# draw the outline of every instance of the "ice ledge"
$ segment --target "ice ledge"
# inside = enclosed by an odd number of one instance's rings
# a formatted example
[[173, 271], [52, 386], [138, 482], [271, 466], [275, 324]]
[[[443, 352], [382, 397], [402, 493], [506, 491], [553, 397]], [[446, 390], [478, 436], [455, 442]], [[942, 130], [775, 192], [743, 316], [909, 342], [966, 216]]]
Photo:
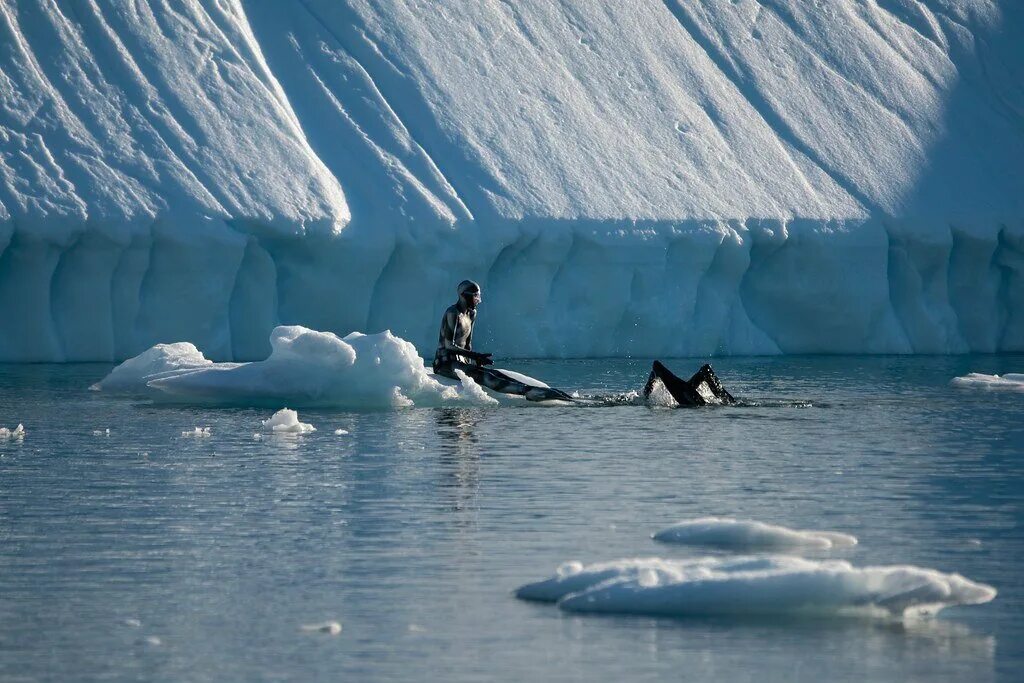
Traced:
[[244, 232], [222, 220], [199, 232], [168, 219], [122, 231], [84, 224], [73, 239], [49, 237], [7, 221], [0, 222], [0, 307], [10, 324], [0, 327], [0, 361], [111, 361], [130, 357], [159, 342], [191, 340], [212, 360], [245, 360], [266, 357], [269, 332], [280, 322], [334, 331], [391, 329], [426, 352], [434, 343], [438, 315], [453, 297], [453, 285], [465, 276], [479, 280], [485, 289], [476, 344], [505, 356], [555, 357], [735, 355], [793, 353], [956, 353], [1024, 350], [1024, 221], [938, 222], [888, 219], [855, 220], [769, 219], [663, 221], [557, 221], [536, 219], [420, 229], [364, 230], [355, 225], [335, 236], [278, 237], [247, 224]]

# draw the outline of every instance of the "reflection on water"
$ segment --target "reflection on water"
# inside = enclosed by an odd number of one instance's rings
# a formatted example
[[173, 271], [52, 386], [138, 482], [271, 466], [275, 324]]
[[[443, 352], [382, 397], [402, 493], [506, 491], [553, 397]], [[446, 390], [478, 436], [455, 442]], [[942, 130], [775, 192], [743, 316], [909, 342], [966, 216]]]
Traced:
[[480, 458], [479, 439], [475, 430], [478, 423], [486, 416], [480, 409], [441, 408], [434, 410], [437, 420], [437, 433], [440, 441], [439, 458], [442, 473], [448, 475], [439, 485], [444, 489], [450, 489], [449, 493], [454, 498], [452, 506], [453, 511], [464, 511], [473, 504], [479, 486], [480, 468]]
[[[653, 410], [636, 404], [588, 411], [573, 407], [434, 408], [378, 412], [301, 411], [319, 431], [304, 435], [261, 433], [260, 424], [272, 411], [153, 406], [85, 391], [108, 366], [0, 366], [0, 426], [26, 425], [25, 440], [0, 442], [0, 679], [301, 680], [728, 680], [791, 681], [1015, 680], [1024, 664], [1024, 518], [1024, 402], [1020, 395], [978, 395], [950, 388], [949, 379], [972, 371], [1003, 374], [1024, 368], [1022, 355], [948, 358], [798, 358], [718, 359], [714, 367], [732, 393], [772, 404], [713, 410]], [[704, 515], [732, 516], [857, 535], [861, 545], [829, 555], [860, 565], [906, 563], [957, 573], [998, 588], [999, 596], [988, 605], [947, 610], [940, 619], [905, 622], [850, 620], [663, 619], [572, 615], [513, 599], [512, 588], [545, 576], [566, 560], [597, 561], [641, 556], [686, 557], [701, 551], [654, 544], [649, 534], [677, 521]], [[638, 387], [651, 361], [522, 361], [516, 369], [588, 395], [622, 394]], [[302, 626], [335, 621], [344, 626], [338, 635], [302, 632]], [[210, 437], [181, 438], [197, 425], [210, 426]]]

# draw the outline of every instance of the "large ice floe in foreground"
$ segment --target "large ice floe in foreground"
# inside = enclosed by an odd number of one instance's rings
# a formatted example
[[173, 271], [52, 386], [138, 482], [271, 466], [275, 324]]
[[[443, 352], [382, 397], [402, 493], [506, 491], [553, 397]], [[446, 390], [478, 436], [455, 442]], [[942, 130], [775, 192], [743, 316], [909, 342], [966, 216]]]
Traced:
[[798, 530], [753, 520], [712, 517], [703, 517], [678, 523], [651, 535], [654, 540], [667, 543], [725, 548], [734, 550], [809, 549], [825, 550], [856, 545], [857, 538], [847, 534], [826, 531]]
[[[161, 344], [119, 365], [105, 378], [91, 388], [95, 390], [140, 395], [163, 401], [188, 403], [277, 407], [285, 405], [300, 407], [394, 407], [449, 404], [488, 405], [498, 402], [470, 378], [463, 376], [459, 386], [439, 382], [428, 371], [413, 345], [387, 332], [371, 335], [354, 332], [343, 338], [299, 326], [281, 326], [274, 329], [270, 341], [272, 352], [266, 360], [243, 363], [214, 363], [206, 359], [191, 343]], [[294, 410], [283, 409], [263, 425], [268, 428], [304, 430]]]
[[856, 567], [845, 561], [820, 561], [791, 557], [771, 556], [764, 557], [706, 558], [675, 560], [652, 558], [630, 559], [587, 565], [577, 562], [566, 563], [549, 579], [519, 587], [515, 596], [528, 600], [555, 602], [566, 611], [683, 616], [738, 616], [751, 615], [823, 616], [833, 615], [901, 617], [935, 613], [948, 606], [986, 603], [996, 596], [995, 588], [968, 580], [962, 576], [914, 566], [882, 566]]
[[[343, 333], [389, 329], [422, 348], [432, 348], [441, 311], [454, 300], [454, 285], [466, 276], [482, 282], [486, 296], [474, 341], [501, 356], [672, 356], [805, 352], [986, 352], [1024, 349], [1024, 3], [983, 0], [833, 0], [826, 9], [803, 0], [712, 0], [562, 1], [411, 3], [400, 0], [198, 0], [113, 2], [27, 0], [0, 4], [0, 307], [0, 361], [113, 361], [132, 357], [161, 341], [187, 338], [215, 362], [266, 359], [271, 331], [281, 323]], [[203, 393], [214, 377], [242, 386], [256, 370], [218, 367], [164, 381], [163, 389]]]

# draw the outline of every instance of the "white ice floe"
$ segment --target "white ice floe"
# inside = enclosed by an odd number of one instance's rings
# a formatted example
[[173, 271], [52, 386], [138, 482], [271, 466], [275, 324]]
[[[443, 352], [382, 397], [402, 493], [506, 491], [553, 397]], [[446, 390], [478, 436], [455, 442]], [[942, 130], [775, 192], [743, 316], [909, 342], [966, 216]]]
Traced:
[[334, 434], [340, 436], [349, 434], [349, 431], [344, 429], [339, 428], [339, 429], [334, 430]]
[[198, 426], [193, 429], [188, 431], [184, 431], [181, 433], [181, 437], [203, 438], [211, 436], [210, 427], [200, 427]]
[[127, 393], [146, 393], [146, 382], [152, 379], [169, 376], [213, 365], [193, 344], [186, 342], [158, 344], [139, 355], [125, 361], [114, 368], [104, 379], [89, 388], [93, 390]]
[[654, 540], [669, 543], [727, 548], [738, 550], [798, 548], [826, 549], [857, 545], [857, 538], [851, 535], [835, 532], [791, 529], [758, 521], [713, 517], [704, 517], [691, 520], [685, 520], [651, 535]]
[[288, 408], [284, 408], [274, 413], [272, 417], [261, 422], [264, 429], [276, 433], [283, 433], [302, 434], [316, 431], [316, 428], [311, 424], [299, 421], [297, 411]]
[[428, 371], [413, 345], [387, 331], [371, 335], [354, 332], [344, 338], [299, 326], [278, 326], [270, 337], [271, 353], [266, 360], [246, 363], [214, 363], [205, 360], [191, 344], [160, 345], [122, 364], [94, 388], [134, 394], [146, 394], [159, 400], [177, 402], [265, 406], [394, 407], [452, 404], [490, 405], [498, 403], [469, 377], [461, 375], [459, 385], [442, 384]]
[[6, 427], [0, 427], [0, 440], [23, 440], [25, 436], [26, 432], [23, 426], [20, 422], [13, 430]]
[[104, 429], [99, 429], [93, 430], [92, 434], [95, 436], [109, 436], [111, 432], [109, 428]]
[[713, 558], [670, 560], [655, 558], [628, 559], [585, 566], [577, 562], [564, 564], [552, 578], [520, 587], [515, 594], [521, 599], [556, 602], [560, 608], [570, 611], [686, 616], [707, 615], [827, 615], [906, 616], [933, 614], [948, 606], [986, 603], [996, 596], [995, 588], [970, 581], [960, 575], [907, 565], [855, 567], [844, 561], [818, 561], [786, 556]]
[[314, 624], [301, 625], [301, 630], [305, 632], [314, 633], [325, 633], [331, 635], [339, 635], [343, 630], [340, 622], [332, 620]]
[[971, 373], [964, 376], [957, 377], [950, 381], [955, 387], [989, 390], [1003, 390], [1024, 392], [1024, 374], [1016, 373], [1008, 373], [1001, 376], [996, 374], [991, 375], [980, 373]]

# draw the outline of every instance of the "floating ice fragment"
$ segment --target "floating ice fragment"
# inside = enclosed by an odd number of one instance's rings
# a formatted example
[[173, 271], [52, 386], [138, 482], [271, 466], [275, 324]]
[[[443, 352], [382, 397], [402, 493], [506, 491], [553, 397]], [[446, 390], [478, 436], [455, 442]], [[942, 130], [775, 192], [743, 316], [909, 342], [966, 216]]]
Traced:
[[996, 374], [990, 375], [979, 373], [969, 373], [968, 375], [957, 377], [951, 380], [951, 385], [962, 388], [971, 388], [989, 390], [1003, 390], [1024, 392], [1024, 374], [1016, 373], [1008, 373], [1001, 376]]
[[299, 421], [297, 411], [288, 408], [284, 408], [274, 413], [271, 418], [262, 421], [263, 429], [277, 433], [281, 433], [304, 434], [316, 431], [315, 427], [308, 423], [303, 423]]
[[135, 618], [126, 618], [123, 622], [125, 625], [134, 628], [140, 628], [142, 624], [140, 620]]
[[106, 428], [105, 430], [99, 430], [101, 429], [93, 430], [92, 434], [95, 436], [110, 436], [110, 429]]
[[339, 635], [342, 631], [342, 625], [337, 621], [332, 620], [320, 623], [304, 625], [301, 626], [301, 630], [307, 632], [313, 632], [324, 633], [332, 635]]
[[143, 639], [146, 644], [153, 646], [158, 646], [162, 645], [162, 641], [159, 637], [150, 635], [151, 636], [147, 636]]
[[20, 422], [14, 430], [4, 427], [0, 427], [0, 440], [15, 440], [20, 441], [24, 439], [26, 432], [23, 426]]
[[182, 437], [187, 437], [202, 438], [211, 436], [210, 427], [200, 427], [196, 426], [193, 430], [188, 431], [184, 431], [181, 433]]
[[349, 431], [344, 429], [339, 428], [339, 429], [334, 430], [334, 434], [340, 436], [349, 434]]
[[710, 557], [682, 560], [651, 558], [628, 559], [585, 566], [571, 574], [556, 573], [552, 578], [520, 587], [515, 594], [521, 599], [557, 602], [561, 609], [576, 611], [684, 616], [693, 615], [760, 615], [764, 614], [815, 615], [907, 616], [935, 613], [951, 605], [982, 604], [995, 598], [995, 588], [970, 581], [962, 576], [914, 566], [873, 566], [858, 568], [845, 561], [817, 561], [785, 556], [717, 558]]
[[704, 517], [684, 521], [653, 534], [654, 540], [668, 543], [737, 549], [759, 549], [811, 548], [824, 550], [839, 547], [857, 545], [856, 537], [842, 533], [822, 531], [798, 530], [751, 520], [741, 520], [729, 518]]

